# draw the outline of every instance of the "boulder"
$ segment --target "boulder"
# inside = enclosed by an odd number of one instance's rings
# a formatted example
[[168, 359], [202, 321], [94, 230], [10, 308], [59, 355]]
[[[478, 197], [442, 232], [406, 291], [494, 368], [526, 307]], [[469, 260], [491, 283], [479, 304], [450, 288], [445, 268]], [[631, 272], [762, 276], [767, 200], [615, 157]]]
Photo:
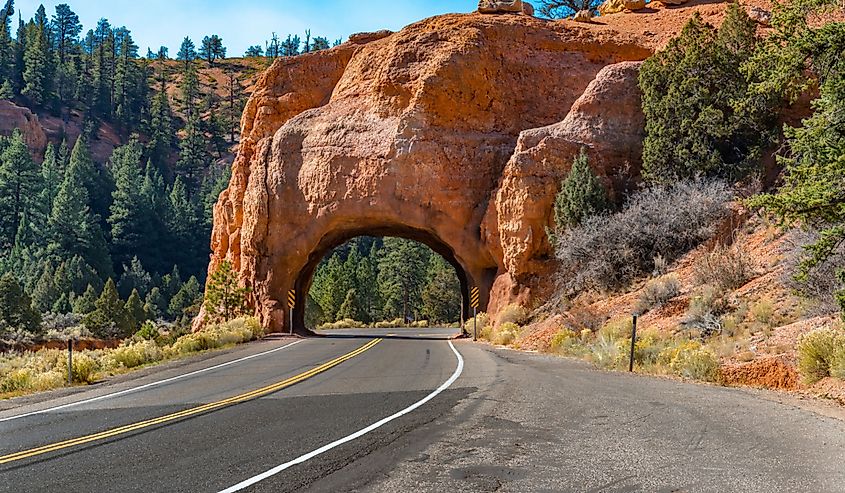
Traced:
[[354, 34], [349, 37], [349, 41], [355, 44], [364, 44], [382, 39], [394, 33], [393, 31], [387, 30], [378, 30], [380, 31], [372, 32], [358, 33]]
[[748, 10], [748, 14], [750, 18], [759, 24], [765, 27], [770, 27], [772, 18], [772, 12], [757, 6], [751, 6]]
[[478, 12], [485, 14], [514, 13], [523, 13], [524, 9], [523, 0], [480, 0], [478, 6]]
[[[554, 195], [558, 180], [571, 164], [571, 155], [583, 145], [592, 145], [591, 162], [602, 177], [611, 177], [632, 152], [626, 147], [634, 111], [639, 112], [634, 71], [618, 68], [621, 61], [646, 59], [651, 49], [589, 29], [577, 29], [523, 15], [454, 14], [425, 19], [377, 42], [360, 45], [350, 43], [320, 52], [277, 60], [259, 79], [244, 112], [242, 140], [230, 183], [215, 206], [210, 273], [226, 258], [234, 263], [242, 284], [251, 287], [250, 302], [264, 327], [275, 331], [287, 326], [286, 292], [291, 288], [306, 294], [316, 267], [327, 251], [358, 235], [399, 236], [422, 241], [454, 264], [463, 285], [481, 287], [481, 308], [494, 312], [512, 300], [531, 303], [539, 281], [530, 272], [545, 272], [540, 257], [549, 250], [543, 232], [549, 220], [549, 197]], [[303, 332], [304, 306], [294, 308], [295, 329]], [[540, 176], [541, 183], [532, 183], [530, 175]]]
[[33, 113], [30, 109], [19, 106], [8, 100], [0, 100], [0, 135], [9, 136], [16, 129], [20, 129], [25, 143], [35, 153], [40, 155], [45, 149], [47, 145], [47, 137], [39, 121], [38, 116]]
[[531, 3], [523, 1], [523, 12], [525, 15], [534, 16], [535, 14], [535, 9], [534, 7]]
[[646, 6], [645, 0], [606, 0], [599, 8], [600, 15], [608, 15], [625, 11], [635, 11], [644, 9]]
[[593, 18], [593, 13], [589, 10], [581, 10], [574, 15], [573, 20], [577, 22], [591, 22]]

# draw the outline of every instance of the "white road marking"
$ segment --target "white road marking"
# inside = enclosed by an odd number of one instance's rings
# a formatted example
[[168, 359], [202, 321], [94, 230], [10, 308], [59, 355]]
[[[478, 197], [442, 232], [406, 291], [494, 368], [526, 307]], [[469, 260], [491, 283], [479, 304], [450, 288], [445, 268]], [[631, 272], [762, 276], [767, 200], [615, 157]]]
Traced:
[[367, 434], [394, 420], [415, 410], [431, 400], [451, 386], [462, 373], [464, 366], [464, 360], [451, 341], [447, 341], [458, 360], [457, 368], [450, 378], [434, 391], [421, 400], [396, 413], [343, 438], [337, 440], [306, 454], [239, 483], [218, 493], [231, 493], [240, 491], [277, 474], [295, 465], [305, 462], [330, 450]]
[[35, 415], [44, 414], [64, 409], [120, 396], [179, 380], [192, 376], [218, 369], [255, 358], [277, 352], [304, 341], [298, 340], [284, 346], [252, 355], [210, 367], [191, 372], [166, 379], [108, 394], [96, 397], [49, 408], [4, 418], [0, 418], [0, 422], [5, 422]]

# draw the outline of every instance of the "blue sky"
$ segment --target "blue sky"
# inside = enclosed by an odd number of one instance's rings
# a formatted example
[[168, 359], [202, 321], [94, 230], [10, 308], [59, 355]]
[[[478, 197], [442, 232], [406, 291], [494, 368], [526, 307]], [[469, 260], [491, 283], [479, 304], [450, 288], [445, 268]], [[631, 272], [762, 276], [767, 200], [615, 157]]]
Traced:
[[[169, 46], [171, 56], [175, 55], [182, 38], [188, 34], [196, 43], [207, 34], [220, 34], [231, 56], [241, 56], [248, 45], [263, 44], [273, 31], [281, 35], [290, 33], [302, 35], [306, 29], [311, 29], [312, 35], [323, 35], [331, 40], [348, 37], [351, 33], [384, 29], [397, 30], [410, 23], [429, 16], [450, 12], [466, 12], [474, 10], [478, 3], [474, 0], [271, 0], [258, 1], [250, 0], [168, 0], [111, 0], [107, 2], [90, 0], [62, 0], [42, 2], [51, 16], [57, 3], [67, 3], [78, 14], [85, 29], [93, 28], [99, 18], [106, 17], [114, 27], [124, 25], [131, 30], [143, 56], [149, 46], [155, 51], [159, 45]], [[25, 19], [31, 18], [41, 1], [17, 0], [15, 6]]]

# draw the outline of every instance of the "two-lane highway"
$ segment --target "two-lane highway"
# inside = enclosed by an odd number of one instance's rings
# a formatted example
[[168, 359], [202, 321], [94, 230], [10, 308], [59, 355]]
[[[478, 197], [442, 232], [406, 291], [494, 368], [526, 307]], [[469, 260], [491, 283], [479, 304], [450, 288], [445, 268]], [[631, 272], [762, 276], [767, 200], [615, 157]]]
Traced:
[[583, 362], [498, 349], [466, 341], [449, 341], [454, 330], [441, 329], [335, 330], [327, 338], [264, 340], [184, 364], [171, 365], [69, 395], [58, 393], [45, 398], [11, 401], [16, 406], [0, 411], [0, 491], [142, 491], [146, 492], [297, 491], [397, 491], [746, 492], [845, 492], [845, 411], [832, 407], [810, 410], [782, 395], [683, 383], [672, 380], [598, 371]]

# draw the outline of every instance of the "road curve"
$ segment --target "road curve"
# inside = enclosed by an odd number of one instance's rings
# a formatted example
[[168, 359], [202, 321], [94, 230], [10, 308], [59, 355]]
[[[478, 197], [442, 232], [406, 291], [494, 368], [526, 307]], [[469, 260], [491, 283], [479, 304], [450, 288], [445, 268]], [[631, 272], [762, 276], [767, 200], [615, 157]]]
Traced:
[[[329, 337], [313, 338], [283, 349], [291, 340], [263, 341], [185, 364], [76, 393], [5, 403], [0, 418], [49, 409], [43, 413], [0, 422], [0, 456], [14, 459], [0, 465], [0, 492], [69, 491], [221, 492], [251, 478], [261, 479], [242, 491], [594, 491], [598, 492], [713, 491], [788, 491], [845, 492], [845, 422], [774, 401], [771, 394], [680, 383], [672, 380], [599, 372], [580, 362], [496, 349], [462, 340], [451, 347], [445, 329], [392, 329], [388, 330], [333, 331]], [[130, 431], [33, 455], [16, 454], [121, 428]], [[174, 414], [177, 418], [135, 429], [134, 425]], [[304, 456], [307, 460], [279, 470], [279, 466]], [[173, 379], [127, 393], [113, 394], [168, 379]], [[311, 453], [335, 441], [337, 445], [316, 455]], [[55, 410], [49, 408], [82, 401], [88, 402]]]

